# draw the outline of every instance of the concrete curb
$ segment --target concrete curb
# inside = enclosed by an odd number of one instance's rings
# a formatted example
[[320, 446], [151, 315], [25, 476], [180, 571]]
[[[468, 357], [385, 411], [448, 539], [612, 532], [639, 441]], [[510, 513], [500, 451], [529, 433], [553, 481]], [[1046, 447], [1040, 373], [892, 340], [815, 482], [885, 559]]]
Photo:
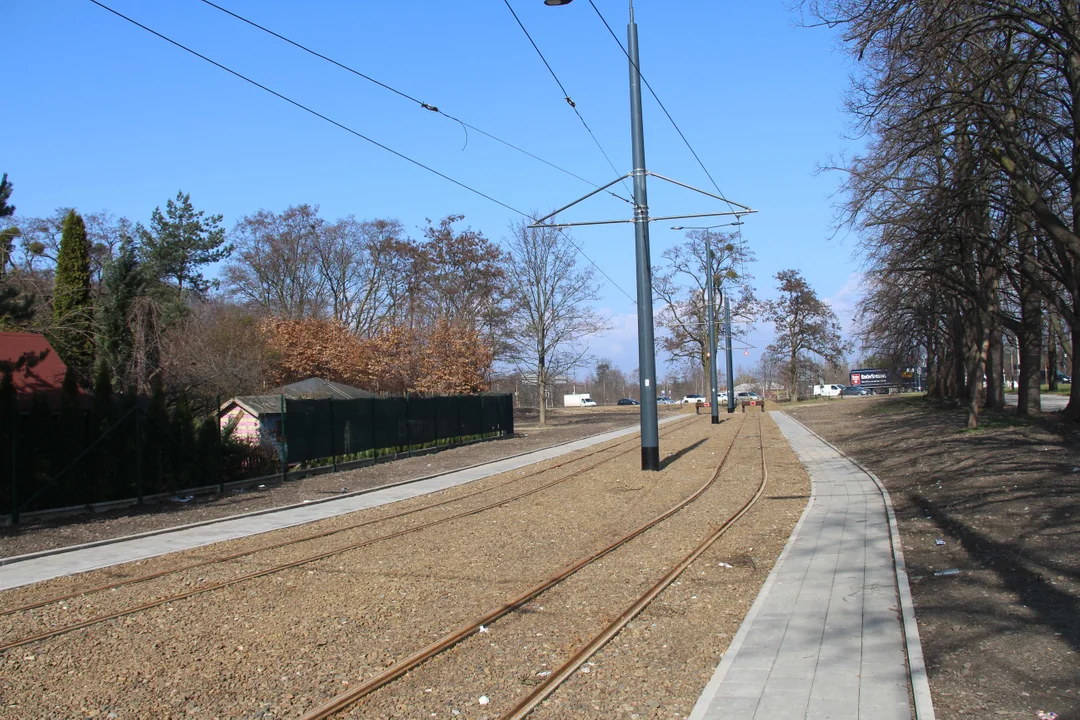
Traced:
[[902, 547], [898, 525], [889, 494], [882, 481], [859, 461], [847, 455], [837, 447], [785, 412], [788, 418], [857, 467], [872, 479], [883, 498], [890, 531], [890, 538], [899, 598], [908, 664], [915, 709], [916, 720], [936, 720], [918, 629]]
[[805, 520], [814, 504], [816, 495], [816, 482], [811, 475], [810, 498], [804, 510], [751, 607], [745, 616], [720, 663], [702, 692], [687, 720], [703, 720], [718, 692], [720, 687], [735, 659], [765, 601], [777, 575], [774, 571], [784, 563], [794, 545]]
[[[638, 426], [629, 426], [620, 430], [607, 431], [513, 455], [448, 471], [383, 485], [376, 487], [309, 501], [221, 517], [208, 520], [95, 541], [3, 558], [0, 558], [0, 568], [22, 562], [133, 540], [163, 535], [175, 532], [212, 525], [235, 520], [253, 517], [331, 502], [433, 479], [454, 473], [471, 470], [490, 464], [514, 459], [614, 433], [612, 440], [635, 431]], [[678, 416], [660, 420], [661, 424], [678, 419]]]

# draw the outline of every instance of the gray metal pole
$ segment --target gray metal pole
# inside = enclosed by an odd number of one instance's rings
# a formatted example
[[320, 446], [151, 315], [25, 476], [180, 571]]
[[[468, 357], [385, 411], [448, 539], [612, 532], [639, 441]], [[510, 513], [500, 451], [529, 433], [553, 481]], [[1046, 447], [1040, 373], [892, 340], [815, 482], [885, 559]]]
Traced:
[[660, 467], [658, 439], [655, 356], [647, 193], [641, 93], [640, 67], [637, 30], [631, 2], [628, 29], [628, 52], [630, 63], [630, 99], [633, 160], [634, 212], [637, 288], [639, 356], [639, 383], [641, 403], [641, 467], [643, 471], [658, 471]]
[[734, 383], [733, 370], [732, 343], [730, 304], [728, 293], [724, 293], [723, 297], [725, 317], [725, 340], [728, 394], [728, 413], [734, 413], [735, 409]]
[[[707, 313], [709, 350], [708, 351], [711, 388], [710, 397], [711, 424], [719, 424], [719, 400], [717, 363], [716, 356], [718, 348], [717, 344], [715, 322], [715, 287], [714, 263], [711, 239], [707, 230], [705, 232], [707, 251], [707, 268], [705, 273], [707, 284]], [[729, 387], [731, 382], [729, 377], [728, 381]]]

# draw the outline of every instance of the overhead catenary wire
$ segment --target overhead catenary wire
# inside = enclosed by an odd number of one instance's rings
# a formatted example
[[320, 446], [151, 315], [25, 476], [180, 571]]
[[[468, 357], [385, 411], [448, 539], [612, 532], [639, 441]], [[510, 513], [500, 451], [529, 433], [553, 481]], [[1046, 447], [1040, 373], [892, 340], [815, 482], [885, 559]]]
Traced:
[[[98, 0], [87, 0], [91, 3], [141, 29], [262, 90], [293, 106], [306, 112], [405, 161], [431, 173], [469, 192], [479, 196], [525, 218], [532, 219], [530, 215], [520, 210], [381, 143], [353, 129], [230, 68], [106, 5]], [[568, 236], [564, 234], [575, 250], [591, 264], [615, 287], [633, 302], [634, 299], [620, 286]]]
[[[428, 103], [335, 59], [330, 57], [210, 0], [200, 0], [204, 4], [314, 56], [416, 104], [424, 109], [442, 116], [509, 148], [514, 150], [593, 187], [598, 187], [598, 184], [474, 125], [444, 111], [435, 105]], [[614, 193], [609, 193], [625, 202], [633, 202]]]
[[[544, 55], [511, 5], [508, 0], [503, 0], [519, 26], [559, 87], [567, 103], [571, 108], [613, 171], [619, 176], [620, 173], [596, 136], [591, 129], [578, 109], [576, 104], [568, 94], [563, 84], [554, 71]], [[630, 191], [624, 180], [623, 187]]]
[[[676, 122], [651, 85], [640, 71], [640, 67], [634, 66], [643, 82], [693, 156], [716, 190], [718, 195], [724, 197], [724, 194]], [[605, 27], [629, 61], [634, 63], [622, 42], [612, 29], [610, 25], [592, 0], [587, 0]], [[728, 201], [729, 208], [734, 211], [734, 206]]]

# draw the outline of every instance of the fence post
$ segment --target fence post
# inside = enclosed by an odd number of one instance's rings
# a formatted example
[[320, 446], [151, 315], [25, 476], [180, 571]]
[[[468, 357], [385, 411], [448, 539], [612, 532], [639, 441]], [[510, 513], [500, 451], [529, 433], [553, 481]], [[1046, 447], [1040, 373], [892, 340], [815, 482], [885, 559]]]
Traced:
[[330, 414], [330, 430], [331, 446], [332, 466], [333, 472], [337, 473], [336, 450], [336, 435], [334, 409], [334, 398], [330, 396], [330, 402], [329, 406]]
[[226, 482], [223, 461], [223, 448], [220, 418], [221, 402], [221, 396], [217, 394], [214, 417], [217, 433], [217, 439], [216, 448], [217, 458], [216, 467], [219, 477], [219, 495], [224, 495]]
[[436, 451], [439, 449], [439, 442], [440, 438], [439, 434], [438, 415], [438, 396], [435, 396], [432, 401], [432, 414], [433, 432]]
[[143, 503], [143, 447], [141, 427], [141, 409], [136, 406], [135, 413], [135, 433], [136, 455], [136, 487], [137, 505], [141, 506]]
[[409, 419], [410, 418], [409, 407], [410, 403], [408, 394], [405, 398], [406, 405], [405, 406], [405, 450], [406, 457], [411, 456], [411, 429]]
[[464, 443], [461, 419], [461, 394], [455, 396], [457, 411], [457, 436], [458, 444], [460, 445]]
[[280, 407], [280, 450], [281, 472], [281, 477], [283, 484], [287, 479], [287, 443], [285, 430], [286, 408], [285, 399], [283, 394], [279, 395]]
[[375, 411], [376, 404], [381, 398], [373, 398], [371, 405], [371, 415], [369, 424], [371, 431], [371, 443], [373, 456], [373, 460], [377, 459], [378, 455], [378, 449], [376, 446], [375, 419], [376, 412]]
[[11, 523], [17, 526], [20, 522], [20, 513], [18, 493], [18, 471], [16, 454], [18, 443], [18, 422], [19, 416], [17, 396], [12, 405], [11, 442]]

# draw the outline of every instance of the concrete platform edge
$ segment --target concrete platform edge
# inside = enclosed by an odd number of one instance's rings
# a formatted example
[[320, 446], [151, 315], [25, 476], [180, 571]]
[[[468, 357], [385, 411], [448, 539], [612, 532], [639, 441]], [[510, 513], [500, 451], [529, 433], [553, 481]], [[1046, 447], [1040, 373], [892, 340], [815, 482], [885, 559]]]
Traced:
[[[811, 485], [810, 498], [793, 530], [762, 587], [723, 656], [720, 663], [702, 692], [687, 720], [702, 720], [716, 696], [724, 679], [753, 624], [774, 582], [777, 575], [774, 571], [784, 563], [794, 545], [799, 532], [815, 501], [816, 483], [811, 476]], [[772, 414], [779, 411], [768, 411]]]
[[[86, 549], [104, 546], [121, 542], [157, 536], [220, 523], [336, 501], [437, 478], [445, 475], [475, 469], [491, 463], [476, 464], [441, 473], [429, 475], [371, 488], [314, 500], [304, 503], [296, 503], [192, 523], [73, 545], [14, 556], [0, 558], [0, 567]], [[510, 460], [588, 440], [593, 440], [609, 434], [611, 440], [636, 431], [640, 425], [632, 425], [625, 428], [595, 434], [538, 449], [504, 457], [492, 462]], [[683, 417], [679, 415], [661, 419], [660, 424], [668, 423]], [[596, 440], [595, 444], [607, 440]]]
[[886, 511], [902, 618], [902, 625], [915, 710], [916, 720], [936, 720], [914, 609], [898, 525], [889, 493], [881, 480], [859, 461], [847, 455], [837, 447], [785, 412], [788, 418], [857, 467], [872, 479], [882, 496]]

